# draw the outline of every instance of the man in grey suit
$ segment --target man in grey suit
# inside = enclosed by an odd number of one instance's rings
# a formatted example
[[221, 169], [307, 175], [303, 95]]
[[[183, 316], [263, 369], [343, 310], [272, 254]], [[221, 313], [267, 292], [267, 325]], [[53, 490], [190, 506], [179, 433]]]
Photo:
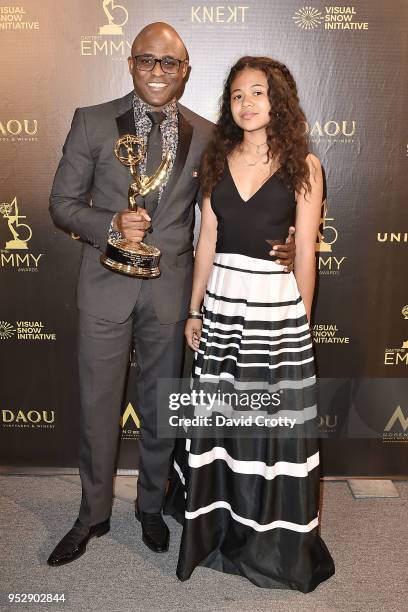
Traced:
[[[157, 553], [168, 550], [169, 533], [162, 511], [174, 439], [157, 436], [156, 425], [157, 404], [156, 387], [158, 378], [176, 379], [181, 376], [185, 321], [188, 317], [192, 279], [194, 206], [199, 188], [197, 174], [201, 156], [211, 134], [212, 124], [178, 103], [176, 99], [188, 71], [188, 53], [179, 35], [168, 24], [154, 23], [143, 29], [133, 43], [129, 67], [135, 89], [123, 98], [95, 106], [76, 110], [56, 174], [50, 199], [50, 213], [57, 226], [80, 236], [83, 250], [78, 285], [79, 332], [80, 418], [79, 464], [82, 487], [82, 498], [78, 520], [51, 554], [47, 562], [52, 566], [68, 563], [83, 554], [90, 538], [109, 532], [112, 497], [112, 487], [119, 432], [118, 425], [131, 346], [135, 347], [137, 367], [137, 406], [140, 417], [139, 459], [136, 516], [141, 522], [144, 543]], [[158, 167], [157, 160], [169, 152], [171, 160], [166, 182], [162, 187], [146, 197], [143, 208], [136, 213], [126, 210], [130, 173], [113, 155], [116, 140], [127, 132], [143, 137], [147, 144], [146, 169]], [[119, 274], [102, 267], [100, 258], [109, 237], [119, 233], [127, 239], [153, 244], [161, 250], [161, 277], [143, 280]], [[290, 242], [277, 255], [290, 265], [293, 260], [294, 248]]]

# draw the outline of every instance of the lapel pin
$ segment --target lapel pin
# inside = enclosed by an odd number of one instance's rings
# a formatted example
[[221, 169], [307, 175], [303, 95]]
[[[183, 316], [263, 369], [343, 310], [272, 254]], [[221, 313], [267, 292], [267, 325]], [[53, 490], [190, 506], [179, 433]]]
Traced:
[[197, 170], [193, 170], [192, 172], [192, 176], [196, 178], [197, 176], [198, 178], [198, 172]]

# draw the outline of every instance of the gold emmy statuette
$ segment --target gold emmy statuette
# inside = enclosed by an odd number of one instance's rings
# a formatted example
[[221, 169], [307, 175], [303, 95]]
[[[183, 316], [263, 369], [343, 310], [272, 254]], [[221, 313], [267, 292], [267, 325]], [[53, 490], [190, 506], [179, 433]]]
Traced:
[[7, 221], [9, 229], [13, 237], [13, 239], [6, 242], [5, 247], [8, 250], [27, 250], [28, 248], [27, 243], [32, 237], [31, 227], [24, 223], [20, 223], [18, 219], [26, 219], [26, 215], [19, 215], [17, 197], [15, 197], [12, 202], [9, 203], [5, 202], [0, 205], [0, 212]]
[[[102, 7], [105, 14], [108, 20], [108, 24], [104, 25], [99, 28], [99, 35], [123, 35], [123, 26], [127, 23], [128, 19], [128, 13], [127, 9], [123, 6], [119, 4], [115, 4], [114, 0], [103, 0]], [[119, 23], [115, 23], [116, 18], [120, 20]]]
[[327, 203], [326, 198], [322, 204], [322, 215], [320, 220], [320, 224], [318, 232], [317, 241], [315, 247], [315, 252], [328, 253], [332, 252], [332, 245], [336, 242], [338, 237], [338, 233], [335, 227], [327, 224], [327, 221], [332, 221], [335, 219], [327, 217]]
[[[136, 242], [125, 239], [109, 239], [105, 253], [101, 257], [101, 263], [112, 270], [126, 275], [143, 278], [155, 278], [161, 274], [158, 266], [161, 253], [159, 249], [151, 245], [147, 245], [142, 242]], [[153, 176], [139, 175], [136, 169], [137, 164], [145, 157], [146, 151], [143, 139], [131, 134], [126, 134], [117, 140], [115, 147], [115, 155], [122, 164], [129, 167], [133, 180], [129, 187], [128, 198], [128, 209], [136, 213], [138, 209], [136, 201], [137, 195], [144, 196], [159, 187], [166, 177], [170, 162], [170, 156], [168, 152]], [[140, 149], [136, 154], [135, 150], [136, 146]]]

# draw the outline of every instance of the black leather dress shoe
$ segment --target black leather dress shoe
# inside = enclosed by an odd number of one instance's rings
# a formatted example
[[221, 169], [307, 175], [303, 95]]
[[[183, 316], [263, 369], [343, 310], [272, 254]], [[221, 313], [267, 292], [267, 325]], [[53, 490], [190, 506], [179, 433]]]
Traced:
[[168, 552], [170, 535], [169, 530], [163, 518], [161, 513], [151, 513], [140, 511], [136, 504], [135, 513], [136, 518], [141, 522], [142, 530], [142, 541], [154, 552]]
[[110, 531], [110, 520], [108, 519], [103, 522], [90, 527], [89, 531], [84, 533], [80, 526], [76, 525], [65, 535], [55, 548], [46, 562], [51, 566], [58, 566], [69, 563], [77, 559], [85, 552], [88, 541], [93, 537], [101, 537]]

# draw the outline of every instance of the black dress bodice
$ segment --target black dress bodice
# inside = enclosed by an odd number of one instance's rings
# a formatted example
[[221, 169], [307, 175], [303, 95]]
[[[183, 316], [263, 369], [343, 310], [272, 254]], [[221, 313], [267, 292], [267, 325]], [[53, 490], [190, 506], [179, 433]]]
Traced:
[[269, 177], [252, 197], [246, 201], [242, 200], [233, 179], [227, 162], [221, 179], [214, 188], [211, 197], [211, 205], [218, 221], [218, 230], [216, 252], [221, 253], [235, 253], [271, 261], [276, 258], [268, 255], [272, 247], [265, 240], [279, 239], [284, 243], [287, 236], [289, 227], [295, 223], [296, 203], [294, 192], [287, 188], [279, 177], [279, 171]]

